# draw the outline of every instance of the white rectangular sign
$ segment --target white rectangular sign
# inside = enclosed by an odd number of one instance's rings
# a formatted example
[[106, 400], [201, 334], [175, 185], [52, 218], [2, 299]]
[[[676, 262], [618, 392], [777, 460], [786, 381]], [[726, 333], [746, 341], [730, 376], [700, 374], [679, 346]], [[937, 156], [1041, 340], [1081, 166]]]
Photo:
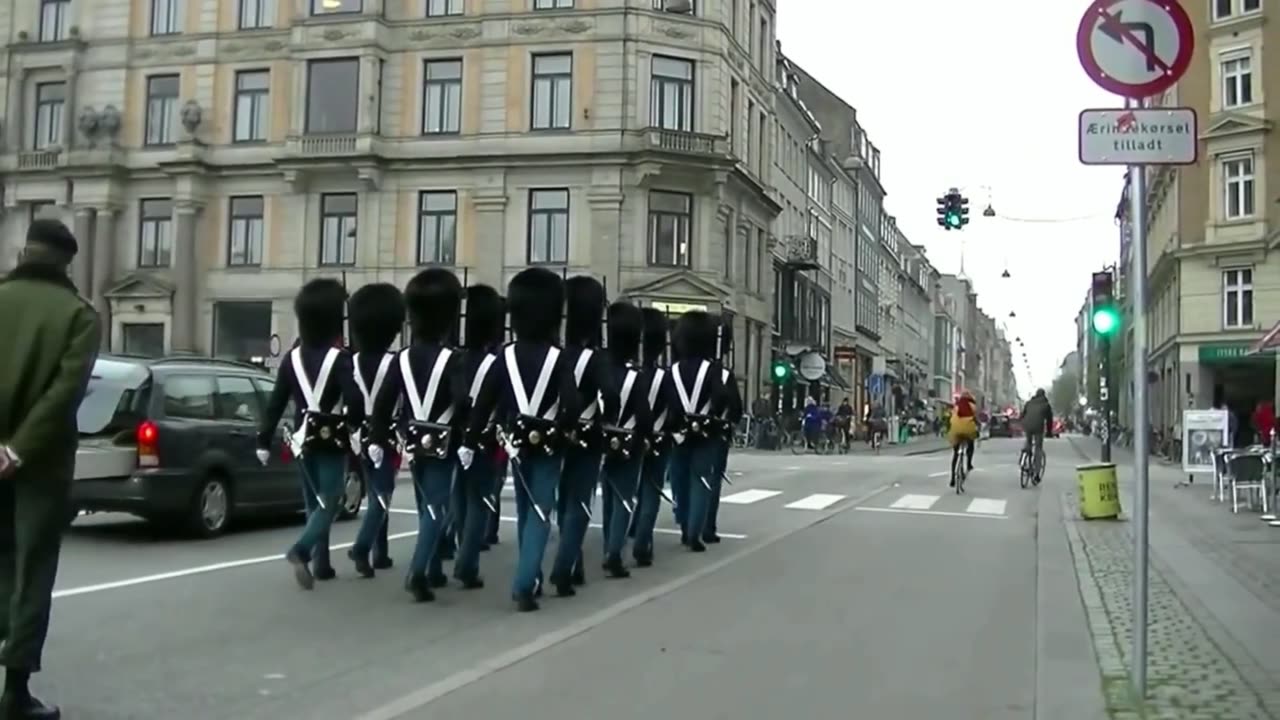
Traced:
[[1232, 440], [1229, 430], [1230, 421], [1228, 410], [1183, 410], [1182, 427], [1183, 470], [1188, 473], [1214, 473], [1214, 452], [1219, 449], [1231, 447]]
[[1193, 108], [1137, 108], [1131, 109], [1086, 109], [1079, 114], [1079, 160], [1086, 165], [1181, 165], [1194, 164], [1198, 158], [1197, 115]]

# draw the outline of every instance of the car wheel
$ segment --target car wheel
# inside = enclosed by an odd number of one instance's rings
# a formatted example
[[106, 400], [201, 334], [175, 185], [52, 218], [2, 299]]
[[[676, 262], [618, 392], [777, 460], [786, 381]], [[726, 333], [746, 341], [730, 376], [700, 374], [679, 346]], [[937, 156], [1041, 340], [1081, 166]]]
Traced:
[[358, 517], [365, 495], [364, 479], [357, 472], [349, 471], [346, 476], [342, 501], [342, 507], [338, 516], [339, 520], [350, 520]]
[[232, 499], [230, 484], [226, 478], [217, 474], [209, 474], [201, 481], [193, 497], [187, 524], [189, 530], [199, 538], [212, 538], [223, 534], [228, 526], [231, 515]]

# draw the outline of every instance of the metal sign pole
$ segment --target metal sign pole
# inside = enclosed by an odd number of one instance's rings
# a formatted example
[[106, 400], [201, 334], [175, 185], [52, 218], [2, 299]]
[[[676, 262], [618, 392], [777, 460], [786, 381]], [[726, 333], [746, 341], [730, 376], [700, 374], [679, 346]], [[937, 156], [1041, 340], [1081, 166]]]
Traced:
[[[1129, 169], [1132, 234], [1131, 271], [1133, 294], [1133, 348], [1134, 416], [1134, 519], [1133, 644], [1131, 678], [1136, 693], [1140, 701], [1145, 701], [1147, 685], [1148, 596], [1149, 498], [1149, 450], [1150, 426], [1147, 375], [1148, 354], [1147, 321], [1147, 279], [1146, 192], [1145, 165], [1132, 165]], [[1141, 108], [1145, 102], [1139, 100], [1125, 105]]]

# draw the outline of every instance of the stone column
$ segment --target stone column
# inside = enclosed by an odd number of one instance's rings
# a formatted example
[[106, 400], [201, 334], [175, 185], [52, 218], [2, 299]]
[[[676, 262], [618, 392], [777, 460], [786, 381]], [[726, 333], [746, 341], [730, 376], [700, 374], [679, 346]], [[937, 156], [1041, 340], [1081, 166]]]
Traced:
[[[473, 198], [476, 227], [473, 245], [467, 249], [468, 256], [465, 261], [470, 265], [469, 282], [488, 284], [505, 294], [504, 270], [507, 265], [506, 259], [508, 255], [506, 245], [505, 215], [508, 199], [503, 191], [482, 191]], [[520, 257], [519, 265], [523, 265], [524, 258]], [[524, 247], [523, 241], [519, 244]]]
[[92, 297], [92, 285], [94, 257], [94, 249], [96, 238], [92, 237], [93, 229], [93, 209], [89, 207], [74, 207], [73, 232], [79, 246], [79, 250], [72, 264], [71, 275], [73, 281], [82, 296], [87, 297]]
[[171, 329], [171, 350], [178, 352], [198, 352], [197, 328], [199, 324], [197, 273], [198, 264], [197, 223], [201, 207], [196, 203], [180, 201], [177, 206], [174, 239], [173, 268], [171, 274], [175, 288], [172, 304]]
[[75, 145], [79, 107], [77, 100], [78, 72], [77, 66], [73, 63], [63, 67], [66, 80], [66, 90], [61, 131], [62, 136], [60, 144], [64, 152], [70, 151]]
[[93, 229], [90, 290], [88, 296], [104, 321], [104, 327], [110, 327], [107, 323], [110, 307], [105, 295], [115, 278], [115, 268], [116, 244], [115, 239], [116, 209], [111, 207], [101, 207], [96, 210], [96, 218]]
[[[11, 66], [8, 81], [8, 109], [25, 108], [23, 90], [26, 86], [27, 73], [25, 69], [17, 66]], [[23, 139], [24, 121], [24, 113], [11, 110], [8, 115], [8, 122], [4, 128], [4, 134], [6, 146], [11, 152], [21, 151], [24, 147]]]
[[[624, 285], [620, 269], [623, 265], [634, 265], [637, 261], [632, 257], [622, 258], [624, 244], [621, 240], [623, 196], [616, 186], [593, 189], [588, 192], [590, 240], [587, 253], [570, 247], [570, 259], [574, 265], [584, 265], [605, 284], [609, 297], [614, 298], [623, 293]], [[626, 243], [629, 250], [632, 244]]]

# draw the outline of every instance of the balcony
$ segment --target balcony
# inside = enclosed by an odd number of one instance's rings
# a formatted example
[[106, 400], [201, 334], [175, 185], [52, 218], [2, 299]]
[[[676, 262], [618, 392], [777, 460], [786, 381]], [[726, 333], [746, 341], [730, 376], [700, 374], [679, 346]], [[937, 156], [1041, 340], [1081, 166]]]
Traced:
[[649, 149], [657, 152], [706, 157], [725, 157], [729, 154], [727, 138], [705, 134], [659, 128], [647, 128], [646, 133]]
[[781, 256], [787, 267], [797, 270], [814, 270], [822, 267], [818, 254], [818, 241], [814, 238], [803, 236], [789, 236], [780, 243]]
[[26, 151], [18, 153], [17, 162], [17, 170], [21, 172], [31, 172], [50, 171], [58, 168], [61, 151], [57, 149]]
[[370, 156], [375, 153], [374, 136], [370, 134], [353, 134], [300, 135], [287, 137], [282, 154], [286, 159], [313, 160], [323, 160], [333, 158], [347, 158], [361, 156]]
[[287, 182], [301, 186], [310, 170], [325, 173], [336, 171], [354, 170], [360, 180], [374, 190], [381, 186], [381, 145], [377, 136], [367, 133], [344, 134], [290, 135], [279, 149], [275, 161], [284, 174]]

